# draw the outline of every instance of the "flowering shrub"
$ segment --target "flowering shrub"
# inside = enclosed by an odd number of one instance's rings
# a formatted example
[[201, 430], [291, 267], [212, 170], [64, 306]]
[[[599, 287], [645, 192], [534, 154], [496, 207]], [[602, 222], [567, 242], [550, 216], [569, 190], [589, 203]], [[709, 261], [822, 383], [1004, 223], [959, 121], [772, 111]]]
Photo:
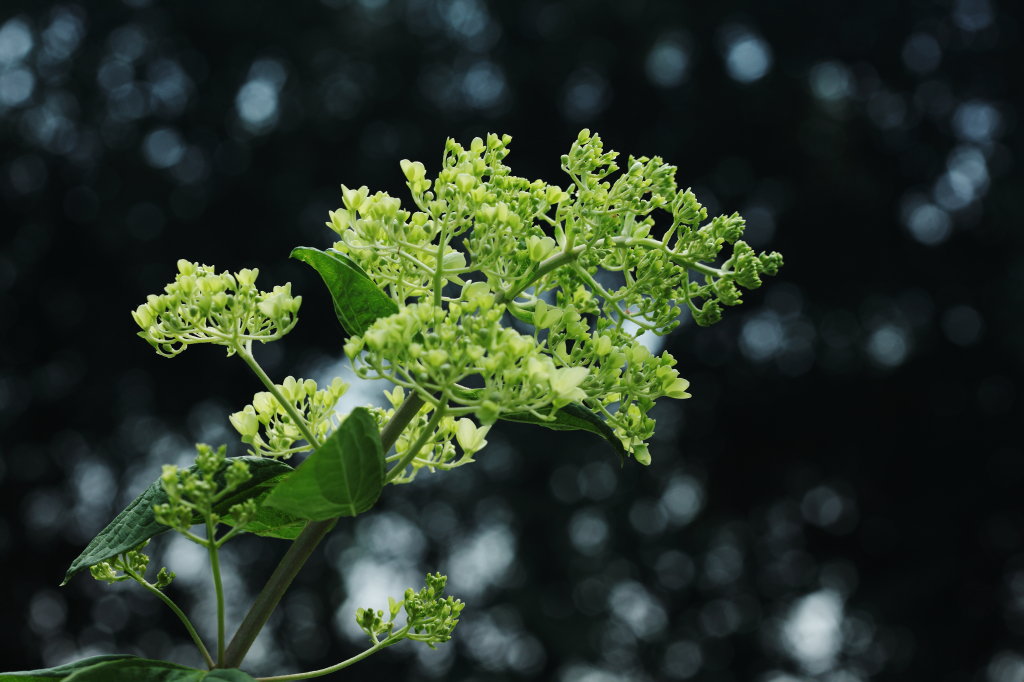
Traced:
[[[227, 457], [226, 448], [198, 445], [195, 465], [183, 470], [172, 465], [89, 544], [68, 570], [65, 581], [84, 569], [103, 582], [135, 581], [167, 604], [181, 620], [208, 666], [208, 671], [127, 656], [100, 656], [32, 675], [46, 680], [253, 680], [239, 669], [249, 648], [303, 563], [340, 518], [371, 510], [386, 484], [409, 482], [424, 469], [438, 472], [471, 463], [486, 448], [488, 432], [499, 419], [587, 431], [606, 439], [623, 457], [650, 464], [647, 442], [656, 427], [649, 413], [658, 398], [689, 399], [689, 384], [668, 352], [654, 356], [638, 339], [643, 333], [668, 334], [688, 315], [701, 326], [719, 321], [723, 307], [741, 303], [741, 289], [753, 289], [782, 265], [779, 253], [755, 253], [741, 238], [745, 221], [737, 214], [710, 219], [691, 191], [676, 187], [676, 169], [659, 158], [630, 157], [621, 169], [597, 136], [584, 129], [561, 160], [569, 183], [564, 187], [514, 176], [505, 164], [510, 137], [490, 135], [465, 147], [449, 139], [436, 178], [420, 162], [401, 162], [413, 205], [365, 187], [342, 189], [343, 207], [331, 213], [327, 225], [338, 237], [331, 249], [296, 248], [291, 256], [312, 266], [324, 280], [347, 338], [343, 349], [358, 377], [390, 380], [389, 409], [359, 407], [343, 417], [334, 408], [348, 386], [338, 377], [322, 389], [313, 380], [288, 377], [276, 384], [255, 360], [252, 344], [276, 341], [294, 328], [301, 302], [287, 284], [260, 291], [255, 268], [232, 273], [181, 260], [174, 281], [131, 313], [143, 337], [161, 356], [174, 357], [195, 344], [217, 344], [249, 365], [265, 389], [229, 417], [249, 455]], [[446, 578], [437, 573], [383, 609], [358, 609], [355, 619], [370, 641], [366, 651], [325, 669], [259, 679], [298, 680], [330, 674], [405, 639], [436, 646], [449, 640], [463, 610], [462, 601], [443, 595]], [[164, 567], [150, 583], [145, 543], [170, 529], [207, 549], [214, 580], [218, 637], [212, 652], [166, 591], [175, 575]], [[231, 640], [226, 637], [218, 550], [229, 540], [244, 532], [291, 540], [291, 546]], [[304, 452], [309, 455], [295, 468], [285, 461]]]

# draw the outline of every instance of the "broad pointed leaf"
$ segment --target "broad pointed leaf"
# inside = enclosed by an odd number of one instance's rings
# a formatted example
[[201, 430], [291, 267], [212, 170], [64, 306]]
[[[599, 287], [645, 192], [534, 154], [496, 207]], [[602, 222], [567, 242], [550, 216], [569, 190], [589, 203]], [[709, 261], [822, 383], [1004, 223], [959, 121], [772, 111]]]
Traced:
[[324, 520], [342, 516], [355, 516], [370, 509], [377, 500], [384, 485], [384, 455], [376, 422], [367, 408], [356, 408], [325, 442], [271, 492], [265, 501], [266, 505], [300, 517], [312, 520]]
[[[238, 669], [201, 670], [163, 661], [126, 657], [119, 660], [110, 660], [79, 668], [66, 677], [45, 679], [59, 679], [65, 682], [255, 682], [254, 678]], [[0, 675], [0, 682], [5, 678]]]
[[134, 660], [138, 657], [127, 655], [113, 654], [95, 656], [70, 663], [46, 669], [27, 671], [0, 673], [0, 682], [48, 682], [62, 680], [74, 673], [83, 669], [100, 664], [129, 659]]
[[[94, 538], [72, 563], [61, 584], [66, 584], [70, 578], [82, 570], [132, 549], [170, 528], [157, 522], [152, 508], [156, 505], [165, 503], [169, 500], [158, 478]], [[217, 511], [222, 514], [231, 506], [247, 499], [266, 493], [270, 481], [292, 471], [292, 467], [275, 460], [249, 456], [238, 458], [247, 463], [253, 476], [217, 505]], [[228, 464], [235, 458], [228, 458]]]
[[[266, 498], [274, 487], [287, 476], [279, 476], [268, 480], [264, 485], [265, 492], [254, 498], [258, 506], [256, 516], [243, 527], [246, 532], [265, 537], [293, 540], [299, 535], [307, 523], [306, 519], [301, 518], [269, 506], [265, 504]], [[225, 514], [221, 520], [228, 525], [235, 525], [235, 519], [229, 514]]]
[[375, 284], [357, 264], [345, 255], [333, 250], [323, 251], [309, 247], [297, 247], [290, 253], [291, 257], [309, 264], [320, 274], [332, 297], [336, 314], [343, 328], [351, 335], [362, 335], [376, 319], [398, 313], [398, 305]]

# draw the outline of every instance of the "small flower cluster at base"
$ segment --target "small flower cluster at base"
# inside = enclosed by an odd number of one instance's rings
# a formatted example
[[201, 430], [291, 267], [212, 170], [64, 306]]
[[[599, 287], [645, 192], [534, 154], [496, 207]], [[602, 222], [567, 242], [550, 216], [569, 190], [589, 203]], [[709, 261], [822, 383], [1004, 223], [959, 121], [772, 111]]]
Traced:
[[[426, 574], [425, 585], [418, 593], [409, 587], [401, 601], [389, 597], [388, 611], [359, 608], [356, 613], [356, 622], [375, 646], [394, 636], [395, 640], [406, 639], [423, 642], [431, 648], [450, 640], [464, 606], [463, 602], [450, 596], [442, 597], [448, 578], [440, 573]], [[406, 626], [396, 632], [395, 619], [403, 609], [406, 616]]]
[[[122, 553], [106, 561], [100, 562], [89, 567], [90, 574], [96, 580], [111, 584], [131, 579], [145, 583], [145, 577], [151, 558], [142, 551], [148, 544], [148, 540], [133, 549]], [[149, 585], [158, 589], [162, 589], [170, 584], [176, 575], [164, 567], [158, 573], [156, 582]]]

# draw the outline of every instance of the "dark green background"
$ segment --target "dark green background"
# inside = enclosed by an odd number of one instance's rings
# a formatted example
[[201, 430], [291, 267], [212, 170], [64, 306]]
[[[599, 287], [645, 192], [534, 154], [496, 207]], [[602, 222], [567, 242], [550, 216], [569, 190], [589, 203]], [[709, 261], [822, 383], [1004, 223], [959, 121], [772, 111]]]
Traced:
[[[185, 462], [192, 441], [226, 442], [241, 453], [225, 419], [259, 388], [242, 364], [206, 347], [166, 361], [137, 338], [128, 311], [171, 278], [181, 257], [227, 268], [260, 267], [263, 286], [290, 280], [305, 302], [297, 331], [260, 356], [273, 376], [316, 374], [342, 351], [328, 296], [313, 271], [286, 257], [294, 245], [328, 246], [327, 211], [340, 205], [339, 182], [404, 194], [398, 160], [419, 159], [435, 170], [445, 138], [510, 132], [514, 172], [559, 183], [558, 159], [583, 125], [625, 154], [662, 154], [713, 211], [746, 213], [755, 245], [785, 252], [784, 271], [713, 329], [685, 325], [666, 342], [692, 383], [693, 400], [661, 405], [651, 468], [617, 466], [614, 454], [593, 437], [503, 424], [475, 466], [387, 490], [374, 513], [342, 524], [310, 565], [255, 652], [253, 673], [284, 673], [328, 665], [359, 650], [339, 629], [350, 586], [393, 574], [446, 570], [469, 603], [455, 640], [444, 653], [420, 658], [407, 643], [363, 663], [352, 679], [545, 680], [785, 680], [1019, 680], [1024, 673], [1024, 512], [1021, 503], [1022, 188], [1020, 171], [1021, 29], [1013, 3], [975, 0], [932, 2], [482, 2], [478, 0], [376, 0], [294, 3], [7, 2], [0, 9], [0, 462], [5, 670], [56, 664], [77, 656], [118, 651], [196, 663], [179, 624], [142, 590], [94, 584], [85, 576], [58, 590], [65, 567], [94, 533], [170, 461]], [[228, 555], [229, 589], [255, 590], [283, 550], [281, 543], [240, 540]], [[209, 632], [210, 599], [190, 555], [168, 562], [181, 576], [173, 591]]]

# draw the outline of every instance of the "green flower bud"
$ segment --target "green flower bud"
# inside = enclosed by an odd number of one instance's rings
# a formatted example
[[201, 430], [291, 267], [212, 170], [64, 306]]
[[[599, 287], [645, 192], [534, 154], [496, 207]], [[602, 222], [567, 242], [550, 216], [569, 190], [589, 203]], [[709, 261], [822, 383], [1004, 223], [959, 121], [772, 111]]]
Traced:
[[668, 386], [664, 389], [664, 394], [669, 397], [677, 399], [683, 399], [690, 398], [691, 394], [687, 392], [690, 382], [684, 378], [680, 377], [671, 381]]
[[534, 326], [540, 329], [544, 329], [552, 327], [562, 320], [563, 310], [557, 307], [551, 306], [542, 300], [538, 300], [534, 308], [533, 317]]
[[483, 426], [477, 427], [469, 418], [462, 418], [457, 421], [455, 436], [460, 446], [467, 455], [472, 455], [485, 447], [487, 443], [485, 437], [491, 427], [489, 426]]
[[252, 410], [251, 406], [247, 406], [246, 410], [234, 413], [229, 416], [229, 420], [232, 425], [243, 437], [243, 439], [250, 439], [258, 433], [259, 427], [259, 422], [254, 411], [249, 411]]
[[436, 369], [440, 368], [447, 361], [449, 356], [446, 350], [440, 349], [434, 349], [425, 353], [424, 358], [425, 362]]
[[151, 305], [146, 303], [139, 306], [132, 314], [134, 320], [143, 330], [147, 330], [156, 320], [156, 313]]
[[343, 201], [346, 207], [352, 211], [358, 211], [364, 204], [369, 196], [369, 188], [365, 186], [355, 189], [351, 189], [342, 184], [342, 191]]
[[603, 357], [607, 355], [612, 351], [613, 345], [611, 338], [605, 334], [594, 338], [593, 349], [594, 354], [599, 357]]
[[590, 375], [587, 367], [578, 366], [576, 367], [566, 367], [557, 369], [549, 379], [551, 390], [553, 394], [553, 402], [557, 407], [571, 402], [583, 400], [587, 394], [578, 386]]
[[268, 416], [277, 412], [279, 408], [276, 398], [269, 392], [259, 392], [254, 395], [252, 405], [259, 416]]
[[535, 262], [541, 262], [556, 248], [556, 244], [555, 240], [548, 236], [541, 237], [534, 235], [527, 238], [527, 242], [528, 252], [531, 260]]
[[409, 182], [416, 182], [424, 179], [426, 174], [424, 165], [420, 162], [412, 162], [406, 159], [400, 161], [401, 170]]
[[326, 223], [327, 227], [341, 235], [352, 225], [352, 213], [344, 208], [329, 212], [330, 221]]
[[362, 350], [364, 345], [364, 341], [362, 337], [354, 336], [347, 340], [343, 347], [343, 351], [348, 358], [353, 358], [359, 354]]
[[225, 481], [227, 489], [234, 489], [252, 477], [249, 467], [245, 462], [236, 459], [231, 462], [225, 473]]
[[500, 414], [500, 406], [495, 402], [491, 400], [483, 400], [475, 411], [475, 415], [480, 422], [485, 425], [491, 425], [496, 422]]

